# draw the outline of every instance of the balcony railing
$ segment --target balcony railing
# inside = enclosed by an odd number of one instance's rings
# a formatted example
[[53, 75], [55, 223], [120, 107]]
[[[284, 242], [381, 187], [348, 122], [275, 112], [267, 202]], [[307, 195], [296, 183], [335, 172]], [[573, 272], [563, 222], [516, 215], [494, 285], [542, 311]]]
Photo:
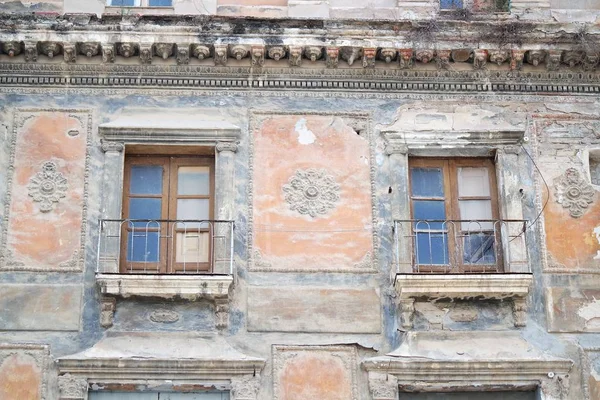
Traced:
[[233, 274], [233, 241], [234, 225], [233, 221], [215, 220], [156, 220], [134, 219], [101, 219], [99, 225], [98, 258], [96, 272], [103, 274], [111, 273], [134, 274]]
[[395, 220], [394, 225], [396, 273], [530, 273], [526, 249], [527, 221], [523, 220]]

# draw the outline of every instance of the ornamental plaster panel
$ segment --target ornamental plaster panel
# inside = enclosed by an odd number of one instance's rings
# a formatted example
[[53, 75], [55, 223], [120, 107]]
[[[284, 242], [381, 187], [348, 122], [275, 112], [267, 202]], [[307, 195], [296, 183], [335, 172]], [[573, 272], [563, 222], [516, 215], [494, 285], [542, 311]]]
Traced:
[[[529, 125], [529, 133], [532, 158], [541, 169], [545, 180], [538, 174], [534, 174], [536, 213], [540, 215], [537, 227], [541, 248], [543, 268], [546, 272], [557, 273], [598, 274], [600, 270], [596, 259], [598, 248], [595, 241], [583, 240], [572, 235], [564, 235], [565, 230], [593, 233], [598, 224], [596, 216], [600, 209], [595, 190], [590, 191], [587, 180], [580, 171], [585, 168], [580, 155], [573, 153], [573, 148], [581, 148], [582, 144], [593, 147], [597, 141], [598, 119], [593, 113], [581, 115], [574, 119], [569, 113], [576, 112], [570, 104], [554, 104], [550, 109], [553, 113], [534, 118]], [[564, 166], [575, 169], [570, 178], [566, 177]], [[569, 196], [567, 191], [570, 186], [574, 188]], [[571, 206], [573, 209], [576, 217], [571, 214]]]
[[[251, 129], [254, 133], [250, 148], [249, 186], [248, 190], [249, 208], [249, 228], [248, 244], [251, 257], [250, 270], [290, 272], [307, 271], [357, 272], [374, 272], [378, 243], [376, 203], [374, 196], [375, 183], [374, 142], [371, 136], [368, 116], [364, 114], [338, 114], [307, 112], [302, 113], [283, 113], [251, 112]], [[324, 221], [342, 234], [352, 228], [330, 225], [352, 204], [355, 209], [358, 203], [348, 186], [346, 172], [340, 174], [339, 169], [321, 168], [322, 160], [303, 164], [281, 172], [281, 184], [272, 195], [281, 200], [285, 207], [280, 207], [280, 223], [272, 219], [266, 226], [262, 215], [270, 210], [279, 210], [279, 206], [256, 209], [257, 201], [264, 201], [264, 195], [257, 200], [255, 190], [255, 163], [256, 141], [260, 139], [262, 129], [271, 129], [264, 123], [273, 119], [286, 121], [297, 140], [278, 138], [279, 155], [288, 148], [298, 147], [297, 151], [305, 151], [317, 141], [328, 146], [326, 151], [340, 151], [342, 156], [347, 153], [342, 149], [338, 150], [331, 145], [339, 135], [351, 135], [347, 138], [366, 144], [360, 159], [356, 164], [369, 166], [362, 172], [367, 174], [370, 185], [370, 196], [369, 219], [359, 223], [370, 231], [366, 240], [373, 242], [361, 253], [350, 257], [331, 247], [327, 252], [330, 262], [320, 262], [321, 256], [312, 257], [317, 263], [299, 261], [298, 256], [315, 253], [328, 246], [326, 230], [321, 233], [322, 239], [308, 243], [302, 237], [313, 228], [310, 221], [319, 219], [321, 226]], [[306, 246], [299, 255], [278, 253], [274, 247], [265, 247], [264, 242], [269, 235], [290, 235], [289, 240], [306, 242]], [[320, 124], [324, 118], [331, 118], [333, 124], [322, 130], [311, 131], [306, 124]], [[258, 185], [260, 192], [265, 192], [265, 184]], [[262, 155], [259, 159], [261, 166], [267, 161]], [[355, 232], [350, 240], [358, 240]], [[348, 126], [354, 131], [353, 135], [347, 130]]]
[[[92, 124], [92, 114], [89, 110], [66, 109], [16, 109], [14, 113], [10, 143], [9, 170], [7, 176], [7, 193], [0, 247], [5, 251], [0, 253], [0, 270], [49, 271], [66, 272], [81, 271], [84, 263], [87, 225], [88, 183], [89, 179]], [[57, 149], [55, 142], [65, 143]], [[67, 246], [62, 243], [72, 243], [77, 247]], [[56, 216], [45, 216], [54, 212]], [[35, 227], [35, 234], [29, 230]], [[35, 203], [38, 212], [32, 207]]]
[[555, 195], [556, 201], [569, 211], [572, 218], [580, 218], [590, 207], [596, 197], [596, 193], [594, 189], [576, 168], [569, 168], [559, 177], [555, 181]]
[[324, 400], [358, 400], [357, 367], [357, 357], [356, 348], [352, 346], [287, 346], [273, 345], [273, 370], [274, 400], [289, 400], [311, 396]]
[[51, 364], [49, 347], [45, 345], [21, 344], [0, 344], [0, 398], [12, 398], [17, 394], [24, 396], [34, 396], [42, 400], [49, 400], [48, 373]]

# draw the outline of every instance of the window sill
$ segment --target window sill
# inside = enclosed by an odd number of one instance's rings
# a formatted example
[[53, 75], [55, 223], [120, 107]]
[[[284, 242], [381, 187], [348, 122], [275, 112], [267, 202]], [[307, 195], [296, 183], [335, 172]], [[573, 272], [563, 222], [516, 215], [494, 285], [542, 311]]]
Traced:
[[97, 274], [96, 280], [102, 294], [106, 295], [126, 298], [133, 297], [156, 297], [166, 299], [175, 299], [196, 300], [201, 298], [215, 300], [226, 300], [233, 281], [232, 275], [222, 275], [218, 276], [212, 275], [191, 276], [187, 275], [155, 275], [133, 274]]
[[527, 296], [532, 282], [532, 273], [520, 273], [518, 274], [396, 274], [395, 287], [400, 299], [418, 298], [422, 297], [437, 298], [467, 299], [471, 298], [502, 299], [519, 297], [523, 298]]

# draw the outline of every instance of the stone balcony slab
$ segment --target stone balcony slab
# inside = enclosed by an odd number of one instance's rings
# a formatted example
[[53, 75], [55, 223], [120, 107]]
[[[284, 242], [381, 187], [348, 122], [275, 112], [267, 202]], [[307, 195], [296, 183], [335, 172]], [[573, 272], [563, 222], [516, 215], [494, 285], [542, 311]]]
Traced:
[[443, 298], [464, 299], [473, 298], [502, 299], [527, 296], [532, 282], [532, 274], [525, 273], [521, 274], [397, 274], [395, 282], [395, 287], [400, 299], [427, 297], [432, 298]]
[[156, 275], [134, 274], [97, 274], [97, 283], [103, 295], [127, 298], [132, 297], [155, 297], [167, 299], [175, 299], [196, 300], [201, 299], [224, 300], [228, 298], [229, 289], [233, 282], [233, 277], [229, 275], [196, 275], [192, 276], [186, 275]]

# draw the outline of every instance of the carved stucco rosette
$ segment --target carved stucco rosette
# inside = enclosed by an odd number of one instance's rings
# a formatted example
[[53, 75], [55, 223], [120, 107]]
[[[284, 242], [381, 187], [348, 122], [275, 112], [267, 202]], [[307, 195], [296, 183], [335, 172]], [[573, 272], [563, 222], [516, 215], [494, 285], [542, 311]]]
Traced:
[[558, 203], [569, 210], [570, 215], [574, 218], [578, 218], [584, 215], [591, 203], [593, 203], [595, 192], [593, 188], [583, 177], [577, 169], [573, 168], [569, 168], [566, 172], [555, 181], [556, 198]]
[[42, 164], [41, 171], [31, 178], [28, 187], [28, 195], [32, 197], [33, 201], [39, 203], [39, 208], [41, 212], [48, 212], [53, 209], [54, 203], [58, 203], [60, 199], [66, 197], [66, 193], [68, 189], [68, 182], [64, 175], [57, 170], [58, 168], [57, 164], [51, 161], [48, 161]]
[[327, 174], [326, 170], [319, 170], [311, 168], [306, 170], [297, 170], [295, 174], [290, 178], [288, 183], [283, 186], [283, 191], [285, 195], [285, 199], [291, 210], [296, 211], [303, 215], [309, 215], [314, 218], [315, 217], [326, 214], [335, 207], [340, 198], [340, 187], [335, 181], [333, 176]]

